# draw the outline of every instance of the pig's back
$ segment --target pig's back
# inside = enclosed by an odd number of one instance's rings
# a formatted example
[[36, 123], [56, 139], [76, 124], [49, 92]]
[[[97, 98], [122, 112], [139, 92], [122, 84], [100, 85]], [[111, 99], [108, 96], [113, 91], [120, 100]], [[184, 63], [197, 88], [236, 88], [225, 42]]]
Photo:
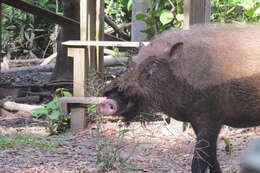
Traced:
[[223, 25], [225, 26], [195, 27], [194, 29], [186, 31], [171, 31], [164, 34], [154, 40], [150, 46], [144, 48], [140, 53], [141, 57], [145, 58], [152, 55], [158, 57], [166, 57], [170, 59], [167, 55], [173, 45], [179, 42], [183, 42], [184, 44], [182, 56], [171, 62], [174, 75], [186, 80], [191, 85], [195, 88], [201, 89], [224, 83], [231, 80], [249, 77], [260, 72], [260, 25], [240, 25], [236, 26], [228, 25]]

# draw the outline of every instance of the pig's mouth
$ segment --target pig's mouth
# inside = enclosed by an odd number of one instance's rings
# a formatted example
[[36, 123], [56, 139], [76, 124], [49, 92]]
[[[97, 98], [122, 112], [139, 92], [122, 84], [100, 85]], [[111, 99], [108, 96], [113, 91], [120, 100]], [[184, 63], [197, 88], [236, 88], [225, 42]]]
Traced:
[[134, 105], [135, 104], [131, 101], [127, 101], [126, 105], [122, 107], [124, 107], [124, 109], [123, 109], [119, 107], [119, 103], [116, 103], [118, 102], [112, 99], [107, 99], [105, 100], [101, 103], [99, 107], [99, 111], [102, 115], [107, 116], [111, 116], [116, 114], [121, 115], [129, 111]]

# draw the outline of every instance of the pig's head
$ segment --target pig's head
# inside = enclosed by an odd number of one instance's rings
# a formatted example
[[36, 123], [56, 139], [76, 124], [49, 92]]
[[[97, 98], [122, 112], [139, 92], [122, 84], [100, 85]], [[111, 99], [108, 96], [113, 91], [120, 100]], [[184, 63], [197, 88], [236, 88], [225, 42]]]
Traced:
[[145, 97], [145, 92], [138, 82], [134, 81], [133, 79], [135, 75], [132, 74], [134, 73], [130, 73], [120, 78], [113, 81], [107, 85], [105, 87], [103, 91], [103, 96], [107, 98], [106, 100], [102, 102], [99, 108], [101, 113], [104, 115], [122, 115], [127, 122], [137, 116], [141, 112], [141, 108], [143, 108]]
[[171, 76], [171, 70], [168, 61], [165, 59], [158, 59], [155, 57], [149, 57], [142, 63], [133, 71], [113, 81], [104, 87], [103, 96], [108, 98], [101, 103], [99, 108], [100, 112], [104, 115], [119, 115], [123, 116], [125, 121], [129, 121], [138, 116], [142, 112], [150, 111], [157, 106], [163, 104], [164, 100], [168, 101], [168, 97], [171, 89], [169, 84], [172, 81]]
[[152, 107], [157, 109], [157, 107], [162, 108], [169, 105], [175, 101], [171, 98], [175, 98], [174, 91], [178, 86], [176, 87], [177, 84], [172, 72], [172, 66], [169, 57], [173, 53], [177, 54], [175, 50], [181, 50], [183, 44], [178, 44], [170, 50], [169, 49], [168, 53], [159, 57], [154, 55], [150, 55], [145, 58], [143, 57], [142, 61], [136, 65], [133, 71], [113, 81], [104, 87], [103, 96], [107, 98], [106, 100], [102, 102], [99, 108], [100, 112], [104, 115], [120, 115], [124, 117], [124, 120], [128, 121], [131, 120], [142, 112], [146, 111]]

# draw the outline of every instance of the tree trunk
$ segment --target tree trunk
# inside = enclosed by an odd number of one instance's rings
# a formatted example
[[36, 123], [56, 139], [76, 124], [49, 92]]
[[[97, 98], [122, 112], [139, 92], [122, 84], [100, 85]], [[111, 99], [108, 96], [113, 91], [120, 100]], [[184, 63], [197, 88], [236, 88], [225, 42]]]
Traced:
[[[56, 81], [63, 80], [61, 81], [68, 80], [72, 80], [73, 78], [73, 60], [72, 58], [67, 56], [67, 48], [61, 44], [62, 42], [70, 40], [80, 40], [80, 25], [63, 25], [59, 34], [57, 42], [58, 46], [57, 47], [57, 54], [58, 52], [56, 64], [51, 78], [51, 81]], [[80, 0], [62, 0], [64, 15], [65, 16], [72, 19], [77, 20], [75, 21], [80, 21]]]
[[138, 20], [136, 20], [136, 15], [140, 13], [146, 13], [147, 8], [148, 4], [147, 0], [133, 0], [132, 17], [132, 23], [131, 32], [132, 36], [131, 41], [143, 41], [147, 40], [147, 35], [143, 32], [140, 31], [147, 29], [145, 22]]

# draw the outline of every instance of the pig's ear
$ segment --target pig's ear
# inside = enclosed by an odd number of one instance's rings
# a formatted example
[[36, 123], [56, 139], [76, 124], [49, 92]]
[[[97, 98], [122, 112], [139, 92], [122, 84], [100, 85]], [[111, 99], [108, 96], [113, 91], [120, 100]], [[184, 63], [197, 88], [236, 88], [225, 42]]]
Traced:
[[177, 59], [182, 56], [183, 52], [183, 48], [184, 46], [183, 42], [179, 42], [175, 44], [171, 47], [169, 55], [172, 59]]
[[116, 91], [119, 85], [119, 81], [115, 81], [117, 80], [113, 81], [110, 83], [106, 84], [102, 91], [102, 95], [105, 96], [110, 92], [114, 91], [115, 89]]

